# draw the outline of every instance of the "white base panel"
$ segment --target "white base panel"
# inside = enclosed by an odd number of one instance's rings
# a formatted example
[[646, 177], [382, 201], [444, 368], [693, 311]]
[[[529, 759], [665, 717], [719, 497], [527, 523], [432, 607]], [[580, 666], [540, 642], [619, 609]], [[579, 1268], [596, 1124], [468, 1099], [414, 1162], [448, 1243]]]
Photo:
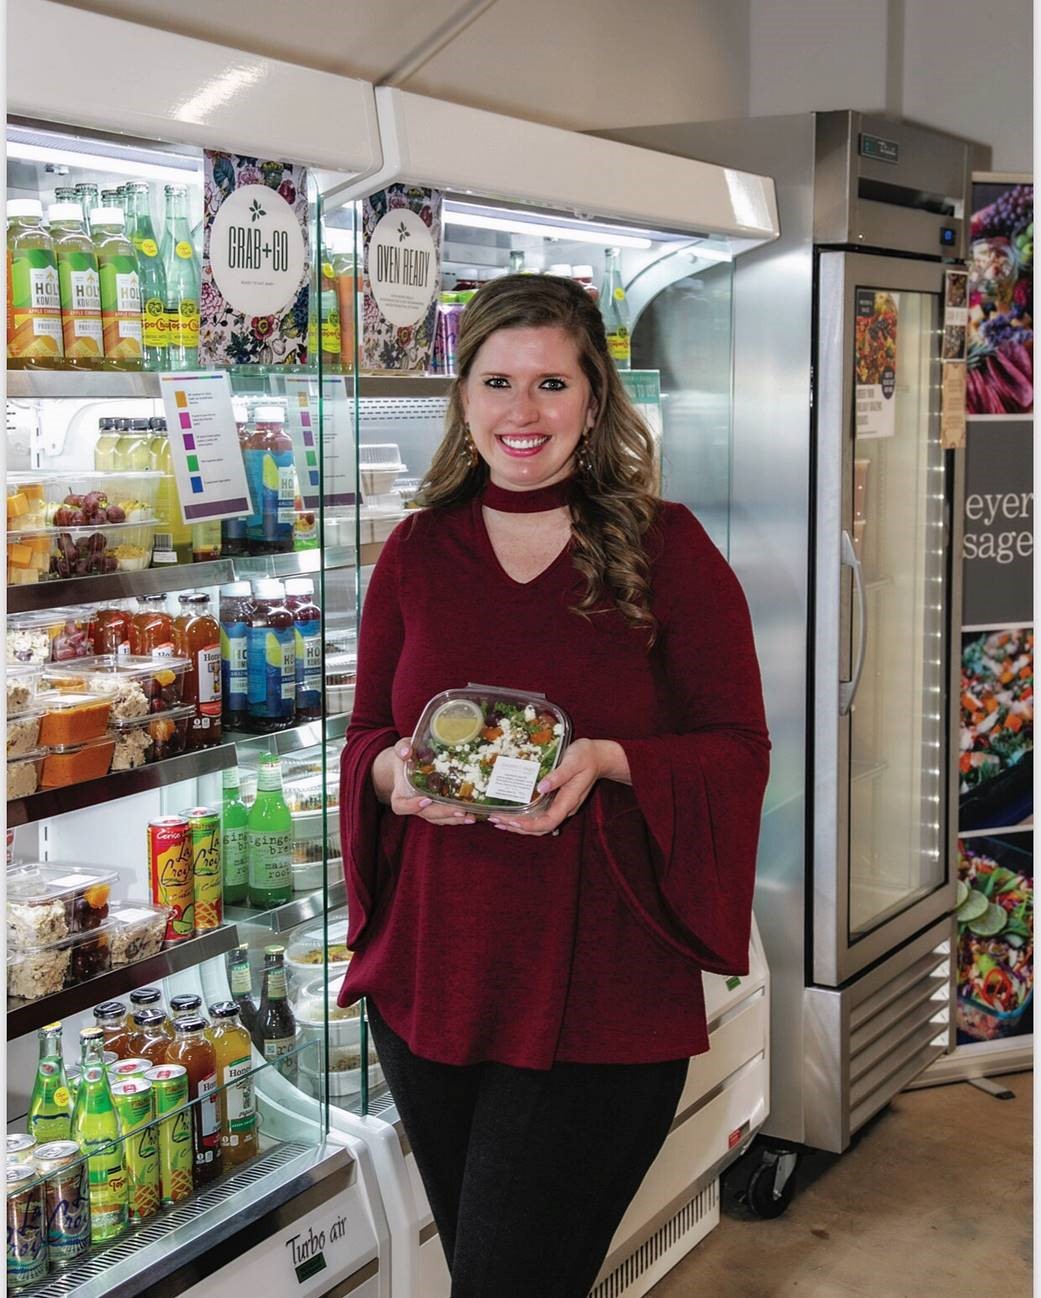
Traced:
[[1034, 1066], [1033, 1035], [961, 1045], [937, 1059], [904, 1089], [908, 1090], [967, 1081], [973, 1078], [998, 1076], [1019, 1071], [1031, 1070]]
[[451, 1280], [439, 1235], [435, 1233], [419, 1246], [419, 1266], [420, 1286], [413, 1298], [449, 1298], [451, 1287]]
[[718, 1225], [720, 1217], [719, 1206], [719, 1182], [717, 1178], [668, 1220], [634, 1252], [603, 1276], [591, 1292], [590, 1298], [641, 1298]]

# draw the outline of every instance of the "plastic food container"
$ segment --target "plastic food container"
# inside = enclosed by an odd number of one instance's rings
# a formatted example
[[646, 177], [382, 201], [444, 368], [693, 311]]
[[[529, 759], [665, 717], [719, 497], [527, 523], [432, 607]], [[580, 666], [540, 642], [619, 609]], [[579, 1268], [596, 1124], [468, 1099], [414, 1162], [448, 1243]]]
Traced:
[[89, 931], [74, 933], [50, 943], [32, 947], [10, 947], [8, 967], [8, 996], [23, 1000], [34, 1000], [82, 983], [111, 968], [110, 942], [112, 933], [112, 921], [106, 921], [100, 927]]
[[358, 449], [359, 453], [359, 469], [362, 493], [366, 497], [373, 495], [382, 495], [391, 491], [396, 478], [405, 472], [407, 467], [401, 460], [399, 446], [395, 444], [360, 444]]
[[109, 772], [116, 742], [111, 735], [76, 745], [50, 747], [44, 759], [39, 786], [45, 788], [59, 788], [101, 777]]
[[93, 609], [69, 608], [56, 608], [49, 610], [9, 616], [7, 620], [6, 638], [7, 660], [13, 664], [38, 664], [73, 661], [93, 654], [90, 632], [94, 617]]
[[8, 715], [6, 724], [7, 752], [8, 759], [25, 755], [37, 749], [39, 739], [41, 712], [39, 708], [35, 708]]
[[[327, 1006], [329, 1019], [328, 1027], [330, 1047], [359, 1050], [361, 1023], [357, 1003], [346, 1010], [337, 1008], [336, 1000], [341, 980], [329, 980], [327, 1004], [315, 995], [308, 995], [303, 990], [294, 1005], [294, 1013], [301, 1041], [319, 1041], [324, 1037]], [[319, 988], [323, 982], [318, 979]]]
[[9, 759], [7, 763], [7, 801], [30, 796], [36, 792], [39, 786], [43, 762], [46, 755], [46, 750], [35, 750], [17, 758]]
[[11, 532], [46, 527], [48, 523], [47, 502], [64, 495], [67, 490], [67, 483], [64, 477], [56, 474], [22, 473], [9, 473], [6, 479], [6, 532]]
[[39, 946], [74, 932], [89, 931], [100, 927], [109, 917], [111, 886], [120, 877], [117, 871], [72, 864], [30, 863], [9, 870], [6, 877], [8, 942], [15, 946]]
[[433, 697], [425, 707], [412, 737], [412, 754], [405, 767], [406, 782], [414, 793], [482, 818], [498, 810], [517, 816], [532, 814], [546, 805], [549, 795], [538, 795], [536, 785], [558, 765], [572, 733], [567, 715], [542, 695], [471, 684], [464, 689], [449, 689]]
[[325, 659], [326, 710], [331, 714], [351, 712], [354, 703], [357, 667], [357, 654], [353, 652], [343, 652], [334, 654], [327, 654]]
[[112, 720], [132, 720], [149, 714], [164, 713], [180, 705], [183, 697], [185, 675], [190, 665], [188, 658], [175, 657], [158, 659], [147, 655], [127, 655], [107, 654], [88, 657], [67, 666], [47, 668], [44, 673], [45, 684], [66, 693], [85, 692], [112, 697]]
[[156, 954], [162, 949], [168, 919], [172, 911], [171, 907], [141, 901], [111, 902], [110, 909], [110, 919], [114, 926], [109, 938], [112, 966], [119, 966], [136, 962]]
[[40, 714], [39, 741], [42, 746], [66, 746], [78, 744], [103, 736], [107, 727], [111, 710], [111, 699], [97, 694], [83, 694], [69, 695], [55, 691], [48, 691], [37, 695], [37, 704]]
[[[115, 522], [47, 528], [39, 531], [7, 533], [9, 584], [31, 584], [39, 580], [69, 578], [121, 571], [137, 571], [149, 566], [156, 519], [150, 518], [139, 522]], [[45, 545], [47, 549], [47, 566], [42, 568]], [[11, 572], [24, 573], [11, 580]]]
[[[359, 1046], [330, 1047], [328, 1058], [327, 1091], [329, 1095], [342, 1097], [358, 1094], [361, 1089], [361, 1052]], [[378, 1062], [374, 1049], [369, 1048], [368, 1077], [370, 1087], [381, 1085], [384, 1079], [382, 1069]], [[314, 1069], [301, 1062], [300, 1071], [317, 1082], [318, 1076]]]
[[329, 776], [323, 784], [321, 777], [297, 781], [286, 785], [284, 789], [284, 798], [289, 809], [293, 815], [318, 813], [318, 820], [323, 807], [332, 808], [338, 806], [339, 795], [338, 776]]
[[67, 480], [69, 492], [86, 498], [92, 494], [106, 498], [109, 507], [114, 506], [125, 514], [125, 521], [129, 523], [153, 521], [159, 489], [163, 476], [160, 471], [130, 470], [126, 471], [89, 471], [70, 474]]
[[110, 732], [116, 742], [111, 767], [113, 771], [132, 769], [185, 752], [191, 719], [195, 716], [195, 707], [191, 704], [132, 720], [112, 722]]
[[31, 665], [7, 668], [6, 695], [7, 716], [23, 712], [32, 707], [37, 691], [41, 674], [39, 667]]
[[313, 980], [317, 974], [321, 974], [324, 959], [327, 979], [331, 982], [341, 980], [348, 967], [352, 953], [346, 945], [347, 921], [329, 923], [327, 940], [320, 926], [295, 937], [287, 947], [285, 961], [290, 977], [291, 985], [295, 988]]
[[294, 1006], [297, 1015], [307, 1020], [318, 1020], [327, 1004], [330, 1023], [335, 1021], [352, 1020], [358, 1021], [360, 1016], [360, 1002], [356, 1002], [349, 1007], [341, 1008], [337, 1006], [337, 998], [343, 977], [333, 977], [325, 978], [319, 976], [303, 984], [300, 988], [295, 999]]

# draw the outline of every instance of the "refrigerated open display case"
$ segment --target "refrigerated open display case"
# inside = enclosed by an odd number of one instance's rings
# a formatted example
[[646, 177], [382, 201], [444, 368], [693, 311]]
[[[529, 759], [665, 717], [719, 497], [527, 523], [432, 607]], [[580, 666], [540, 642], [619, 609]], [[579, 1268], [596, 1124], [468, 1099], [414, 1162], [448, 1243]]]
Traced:
[[[264, 947], [283, 945], [297, 1029], [294, 1077], [253, 1055], [262, 1147], [252, 1161], [29, 1293], [208, 1294], [233, 1281], [267, 1293], [447, 1294], [443, 1257], [411, 1153], [369, 1042], [364, 1014], [334, 1009], [344, 967], [345, 895], [339, 851], [335, 774], [353, 698], [356, 636], [368, 577], [388, 534], [406, 513], [439, 439], [451, 375], [372, 372], [363, 364], [363, 327], [355, 306], [353, 356], [321, 348], [322, 276], [330, 259], [363, 267], [362, 200], [394, 183], [435, 187], [444, 194], [443, 289], [501, 274], [523, 254], [525, 270], [588, 266], [597, 284], [608, 247], [618, 247], [633, 325], [632, 391], [659, 433], [664, 494], [693, 508], [725, 554], [731, 539], [733, 260], [778, 234], [772, 183], [759, 175], [686, 161], [335, 77], [39, 0], [15, 0], [8, 39], [16, 46], [44, 22], [65, 31], [47, 82], [14, 67], [9, 88], [8, 196], [50, 199], [57, 185], [148, 179], [155, 214], [165, 180], [187, 185], [193, 226], [202, 212], [202, 148], [307, 164], [313, 349], [308, 366], [237, 365], [227, 372], [248, 416], [264, 403], [281, 406], [294, 436], [312, 419], [321, 474], [315, 506], [319, 547], [40, 580], [8, 587], [8, 612], [81, 635], [90, 607], [162, 595], [173, 613], [178, 594], [240, 582], [310, 577], [322, 612], [323, 711], [265, 735], [225, 729], [219, 741], [60, 789], [26, 792], [7, 803], [14, 859], [115, 869], [114, 900], [149, 898], [145, 832], [150, 819], [197, 805], [220, 806], [223, 771], [237, 766], [247, 802], [261, 755], [278, 755], [293, 819], [293, 898], [265, 908], [227, 905], [220, 927], [45, 997], [9, 1005], [9, 1132], [24, 1128], [38, 1027], [60, 1017], [68, 1048], [95, 1005], [147, 985], [216, 1002], [229, 996], [228, 953], [247, 944], [257, 993]], [[612, 1246], [596, 1293], [621, 1298], [643, 1293], [717, 1221], [719, 1171], [747, 1148], [769, 1110], [769, 973], [757, 933], [747, 979], [706, 978], [713, 1050], [693, 1068], [669, 1141]], [[7, 472], [70, 478], [92, 470], [99, 418], [149, 418], [163, 413], [158, 373], [31, 368], [8, 373]], [[128, 74], [110, 94], [90, 71], [92, 57], [120, 49]], [[158, 63], [165, 69], [163, 95], [146, 71]]]

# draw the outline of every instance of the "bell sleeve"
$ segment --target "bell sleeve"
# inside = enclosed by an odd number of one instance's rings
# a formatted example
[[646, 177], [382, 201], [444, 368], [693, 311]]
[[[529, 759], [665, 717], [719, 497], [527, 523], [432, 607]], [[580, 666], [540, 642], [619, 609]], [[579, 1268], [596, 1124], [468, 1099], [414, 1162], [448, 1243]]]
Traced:
[[760, 818], [769, 768], [769, 745], [758, 664], [746, 600], [734, 573], [695, 518], [682, 506], [665, 506], [669, 513], [661, 531], [661, 552], [653, 567], [653, 608], [659, 619], [659, 637], [652, 652], [675, 731], [650, 737], [619, 740], [628, 758], [632, 788], [604, 782], [594, 808], [594, 833], [630, 908], [658, 939], [711, 972], [746, 975]]
[[339, 819], [348, 911], [347, 945], [353, 949], [363, 936], [389, 865], [387, 835], [382, 832], [384, 819], [393, 814], [377, 799], [371, 777], [373, 763], [380, 752], [400, 740], [392, 716], [392, 688], [404, 634], [398, 582], [400, 527], [387, 541], [374, 570], [365, 601], [359, 636], [356, 695], [341, 760]]

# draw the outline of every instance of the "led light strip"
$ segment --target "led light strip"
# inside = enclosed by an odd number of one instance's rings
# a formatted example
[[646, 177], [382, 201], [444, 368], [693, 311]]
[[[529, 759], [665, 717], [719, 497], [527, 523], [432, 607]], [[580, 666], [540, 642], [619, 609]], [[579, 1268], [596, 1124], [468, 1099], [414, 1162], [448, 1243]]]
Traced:
[[623, 247], [646, 250], [653, 246], [652, 241], [647, 238], [581, 226], [560, 226], [511, 218], [456, 211], [446, 206], [444, 218], [445, 224], [537, 237], [557, 239], [607, 246]]
[[81, 152], [15, 141], [7, 141], [6, 152], [9, 159], [52, 164], [159, 181], [188, 182], [195, 180], [201, 172], [201, 165], [187, 159], [184, 166], [166, 166], [106, 155]]

